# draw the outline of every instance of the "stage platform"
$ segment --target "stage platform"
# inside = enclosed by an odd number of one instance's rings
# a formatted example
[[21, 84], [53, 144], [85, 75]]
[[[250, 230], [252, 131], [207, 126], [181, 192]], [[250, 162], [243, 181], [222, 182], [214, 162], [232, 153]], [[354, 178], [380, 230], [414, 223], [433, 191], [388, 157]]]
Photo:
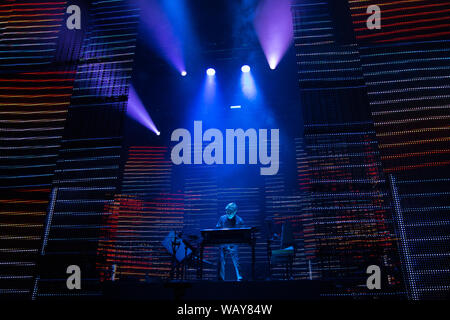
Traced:
[[124, 281], [109, 282], [104, 284], [103, 289], [104, 297], [108, 299], [141, 300], [175, 300], [190, 301], [241, 300], [276, 300], [280, 301], [297, 300], [319, 300], [321, 292], [326, 292], [331, 286], [330, 282], [305, 280], [299, 281], [290, 280], [292, 281], [245, 281], [241, 282], [223, 281], [191, 281], [187, 282], [167, 281], [144, 282]]

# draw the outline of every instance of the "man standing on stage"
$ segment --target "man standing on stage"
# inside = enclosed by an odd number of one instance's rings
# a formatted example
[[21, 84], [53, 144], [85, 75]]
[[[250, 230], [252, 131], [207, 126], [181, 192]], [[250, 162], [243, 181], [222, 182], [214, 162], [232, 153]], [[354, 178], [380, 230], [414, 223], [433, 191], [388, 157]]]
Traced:
[[[219, 280], [225, 280], [225, 265], [226, 261], [225, 256], [226, 254], [230, 254], [233, 263], [235, 268], [236, 275], [237, 281], [241, 281], [242, 279], [239, 261], [238, 250], [238, 246], [231, 244], [220, 246], [219, 267]], [[236, 215], [237, 211], [237, 205], [234, 203], [230, 203], [225, 207], [226, 215], [221, 216], [215, 228], [242, 228], [244, 223], [242, 218]]]

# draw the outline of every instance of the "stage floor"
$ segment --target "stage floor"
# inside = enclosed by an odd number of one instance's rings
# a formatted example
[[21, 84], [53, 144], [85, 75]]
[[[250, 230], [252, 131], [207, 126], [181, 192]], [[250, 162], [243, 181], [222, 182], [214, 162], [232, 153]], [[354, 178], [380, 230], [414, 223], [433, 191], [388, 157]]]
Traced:
[[245, 281], [241, 282], [223, 281], [197, 281], [181, 282], [177, 281], [167, 282], [162, 281], [147, 283], [143, 282], [121, 281], [104, 283], [103, 290], [105, 299], [146, 300], [179, 300], [188, 301], [205, 300], [209, 301], [222, 300], [277, 300], [281, 301], [298, 300], [320, 300], [320, 292], [326, 292], [330, 287], [331, 283], [322, 281], [311, 281], [307, 280], [297, 281]]

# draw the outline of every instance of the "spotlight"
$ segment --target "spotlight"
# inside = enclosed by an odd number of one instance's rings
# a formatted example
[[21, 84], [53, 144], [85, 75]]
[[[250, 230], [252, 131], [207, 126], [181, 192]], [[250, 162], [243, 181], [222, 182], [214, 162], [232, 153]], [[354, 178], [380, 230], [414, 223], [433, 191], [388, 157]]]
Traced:
[[245, 65], [243, 66], [242, 66], [241, 70], [243, 73], [247, 73], [250, 72], [251, 68], [249, 67], [251, 66]]
[[277, 67], [278, 63], [276, 58], [272, 57], [268, 59], [269, 66], [271, 70], [275, 70]]
[[158, 136], [160, 136], [161, 132], [157, 131], [156, 134]]
[[186, 71], [182, 71], [181, 74], [181, 76], [185, 77], [187, 74], [187, 72]]
[[206, 70], [208, 76], [214, 76], [216, 73], [215, 69], [211, 68], [209, 68], [208, 70], [207, 68], [207, 72]]

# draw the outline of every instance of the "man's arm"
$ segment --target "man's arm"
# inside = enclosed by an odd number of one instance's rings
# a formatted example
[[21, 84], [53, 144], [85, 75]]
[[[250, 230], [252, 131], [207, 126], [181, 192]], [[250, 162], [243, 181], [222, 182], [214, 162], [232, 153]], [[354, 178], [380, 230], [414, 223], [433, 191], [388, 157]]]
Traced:
[[222, 217], [220, 217], [218, 223], [216, 224], [216, 228], [223, 228], [223, 221]]

